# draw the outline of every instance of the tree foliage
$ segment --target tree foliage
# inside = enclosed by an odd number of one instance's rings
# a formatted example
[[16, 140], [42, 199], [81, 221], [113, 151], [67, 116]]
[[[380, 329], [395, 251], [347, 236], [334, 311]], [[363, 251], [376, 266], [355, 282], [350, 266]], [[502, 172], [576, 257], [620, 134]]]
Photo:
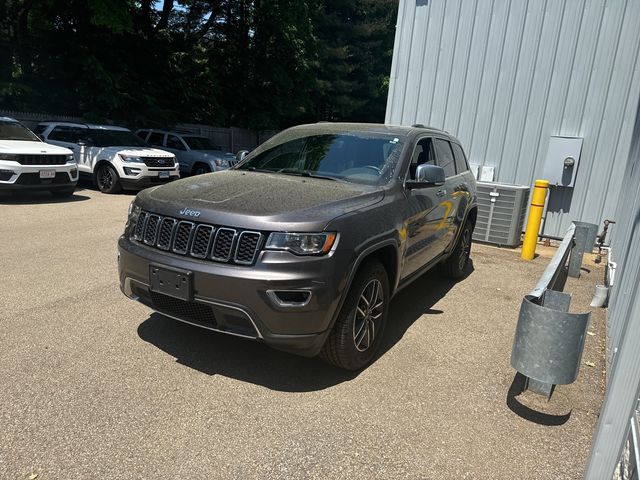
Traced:
[[180, 122], [197, 122], [256, 128], [279, 128], [304, 121], [333, 120], [383, 121], [398, 1], [394, 0], [0, 0], [0, 108], [77, 115], [96, 121], [108, 119], [133, 125], [164, 125]]

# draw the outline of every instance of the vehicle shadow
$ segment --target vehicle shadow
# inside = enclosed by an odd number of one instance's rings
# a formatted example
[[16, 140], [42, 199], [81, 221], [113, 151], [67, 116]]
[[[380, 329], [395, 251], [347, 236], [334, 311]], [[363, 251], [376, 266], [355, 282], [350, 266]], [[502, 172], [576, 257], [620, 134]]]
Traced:
[[72, 196], [64, 197], [57, 197], [47, 191], [21, 192], [6, 192], [0, 193], [0, 204], [13, 205], [34, 205], [70, 203], [85, 201], [91, 199], [88, 196], [80, 194], [83, 189], [77, 187]]
[[[209, 375], [220, 375], [263, 386], [273, 390], [289, 392], [301, 392], [322, 390], [357, 377], [361, 373], [344, 371], [324, 363], [316, 358], [305, 358], [274, 350], [260, 343], [206, 330], [176, 321], [154, 312], [149, 318], [140, 324], [137, 331], [140, 338], [172, 356], [181, 364]], [[457, 282], [441, 278], [436, 272], [429, 272], [398, 293], [391, 303], [385, 338], [375, 361], [399, 342], [409, 327], [423, 315], [436, 315], [444, 312], [431, 309]], [[471, 261], [466, 276], [474, 270]]]

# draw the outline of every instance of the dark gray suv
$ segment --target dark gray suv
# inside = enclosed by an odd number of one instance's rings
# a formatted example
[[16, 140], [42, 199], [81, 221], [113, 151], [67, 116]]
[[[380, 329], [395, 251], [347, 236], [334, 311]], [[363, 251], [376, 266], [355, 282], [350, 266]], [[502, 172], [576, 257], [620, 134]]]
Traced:
[[436, 264], [448, 277], [461, 278], [466, 270], [477, 212], [475, 181], [459, 142], [446, 132], [419, 126], [407, 127], [364, 124], [318, 124], [293, 127], [267, 141], [229, 171], [193, 177], [141, 191], [132, 203], [126, 228], [119, 241], [119, 273], [122, 292], [169, 317], [212, 330], [257, 340], [279, 349], [305, 356], [320, 355], [323, 359], [344, 369], [359, 369], [371, 361], [382, 340], [390, 299], [402, 288]]

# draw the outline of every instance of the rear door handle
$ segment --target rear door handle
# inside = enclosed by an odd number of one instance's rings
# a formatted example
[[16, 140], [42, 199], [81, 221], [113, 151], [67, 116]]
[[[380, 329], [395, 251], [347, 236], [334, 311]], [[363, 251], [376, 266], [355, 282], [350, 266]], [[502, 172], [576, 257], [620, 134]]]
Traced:
[[439, 189], [436, 193], [437, 196], [442, 196], [446, 195], [446, 190], [442, 189], [440, 191]]

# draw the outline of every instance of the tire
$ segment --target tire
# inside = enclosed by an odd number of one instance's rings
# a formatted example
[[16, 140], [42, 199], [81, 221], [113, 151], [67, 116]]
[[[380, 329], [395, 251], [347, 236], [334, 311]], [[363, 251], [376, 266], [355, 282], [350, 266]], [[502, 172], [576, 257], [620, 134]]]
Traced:
[[103, 193], [112, 194], [119, 193], [122, 189], [117, 172], [113, 167], [107, 164], [102, 164], [97, 167], [95, 179], [98, 189]]
[[199, 175], [208, 173], [212, 172], [210, 166], [202, 163], [197, 163], [193, 168], [191, 174], [194, 175]]
[[51, 190], [51, 194], [55, 197], [60, 198], [66, 198], [72, 196], [75, 190], [75, 187], [72, 188], [60, 189]]
[[[322, 360], [343, 369], [350, 370], [358, 370], [370, 363], [381, 343], [388, 315], [389, 296], [389, 282], [386, 270], [380, 262], [374, 260], [367, 262], [361, 266], [356, 275], [335, 324], [324, 345], [319, 355]], [[374, 303], [373, 308], [368, 307], [367, 303]]]
[[473, 230], [473, 224], [468, 220], [467, 220], [453, 250], [448, 258], [441, 264], [440, 269], [441, 273], [445, 276], [452, 279], [459, 279], [464, 277], [470, 256]]

